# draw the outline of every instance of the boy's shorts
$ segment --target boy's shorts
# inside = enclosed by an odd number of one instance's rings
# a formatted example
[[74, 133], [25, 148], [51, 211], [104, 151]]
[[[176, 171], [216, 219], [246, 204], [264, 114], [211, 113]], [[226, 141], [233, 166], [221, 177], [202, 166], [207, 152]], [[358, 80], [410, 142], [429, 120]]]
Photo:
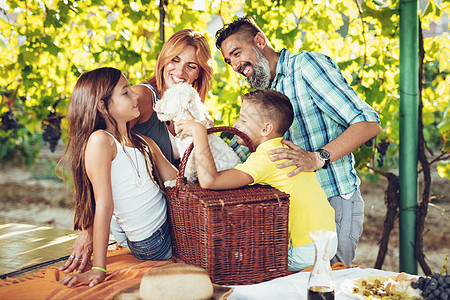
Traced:
[[[300, 271], [314, 264], [315, 256], [315, 248], [313, 243], [293, 248], [291, 240], [290, 242], [288, 253], [288, 271]], [[330, 242], [329, 255], [330, 260], [335, 256], [337, 249], [337, 239], [335, 238]]]

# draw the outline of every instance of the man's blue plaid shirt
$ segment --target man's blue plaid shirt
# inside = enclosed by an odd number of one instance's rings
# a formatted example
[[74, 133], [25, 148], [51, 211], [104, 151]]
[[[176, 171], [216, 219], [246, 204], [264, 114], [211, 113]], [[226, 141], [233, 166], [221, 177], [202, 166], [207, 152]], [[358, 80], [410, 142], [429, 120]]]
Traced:
[[[276, 75], [269, 88], [283, 93], [289, 97], [294, 109], [294, 122], [284, 137], [307, 151], [316, 151], [336, 138], [352, 124], [365, 121], [370, 122], [380, 122], [378, 114], [365, 102], [359, 98], [344, 78], [335, 62], [325, 55], [316, 52], [304, 51], [297, 54], [292, 54], [286, 49], [282, 49], [276, 71]], [[320, 169], [315, 172], [327, 197], [347, 194], [355, 191], [359, 187], [360, 181], [356, 173], [354, 157], [352, 153], [334, 162], [326, 169]], [[248, 151], [245, 147], [237, 147], [234, 139], [231, 145], [242, 158], [247, 157]]]

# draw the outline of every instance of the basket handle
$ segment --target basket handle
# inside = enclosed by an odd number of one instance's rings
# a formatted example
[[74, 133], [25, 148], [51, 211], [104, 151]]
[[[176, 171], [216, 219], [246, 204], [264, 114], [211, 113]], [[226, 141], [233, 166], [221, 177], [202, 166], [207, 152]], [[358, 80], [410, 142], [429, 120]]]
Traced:
[[[213, 127], [206, 130], [208, 135], [212, 133], [221, 132], [227, 132], [239, 136], [245, 143], [251, 152], [255, 151], [253, 144], [247, 135], [239, 130], [233, 127], [225, 126], [220, 126], [216, 127]], [[193, 149], [194, 145], [195, 144], [191, 143], [184, 153], [179, 166], [179, 173], [177, 177], [176, 187], [180, 186], [186, 183], [186, 179], [184, 176], [185, 170], [187, 163], [189, 157]]]

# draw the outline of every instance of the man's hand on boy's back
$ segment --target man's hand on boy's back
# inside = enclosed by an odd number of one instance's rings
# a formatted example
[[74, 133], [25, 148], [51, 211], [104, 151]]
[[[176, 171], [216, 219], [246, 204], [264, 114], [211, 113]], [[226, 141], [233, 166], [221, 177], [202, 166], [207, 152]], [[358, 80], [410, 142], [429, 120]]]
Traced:
[[269, 155], [275, 155], [271, 157], [271, 161], [277, 161], [283, 159], [289, 160], [277, 165], [278, 168], [283, 168], [294, 165], [298, 167], [293, 171], [288, 174], [289, 177], [293, 176], [301, 172], [313, 172], [322, 167], [324, 163], [318, 158], [317, 153], [307, 151], [296, 145], [290, 141], [282, 140], [283, 144], [290, 148], [279, 148], [269, 151]]

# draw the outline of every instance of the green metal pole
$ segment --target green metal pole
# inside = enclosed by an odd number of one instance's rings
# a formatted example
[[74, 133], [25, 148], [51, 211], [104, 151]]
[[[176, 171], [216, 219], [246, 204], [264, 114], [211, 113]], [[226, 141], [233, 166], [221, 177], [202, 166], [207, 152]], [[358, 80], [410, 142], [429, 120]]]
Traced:
[[414, 254], [415, 228], [415, 208], [417, 204], [418, 191], [417, 184], [417, 173], [418, 123], [418, 96], [419, 92], [418, 77], [418, 0], [400, 0], [400, 84], [400, 123], [399, 131], [400, 143], [399, 152], [400, 164], [399, 171], [400, 187], [399, 242], [399, 271], [411, 274], [417, 274], [417, 261]]

